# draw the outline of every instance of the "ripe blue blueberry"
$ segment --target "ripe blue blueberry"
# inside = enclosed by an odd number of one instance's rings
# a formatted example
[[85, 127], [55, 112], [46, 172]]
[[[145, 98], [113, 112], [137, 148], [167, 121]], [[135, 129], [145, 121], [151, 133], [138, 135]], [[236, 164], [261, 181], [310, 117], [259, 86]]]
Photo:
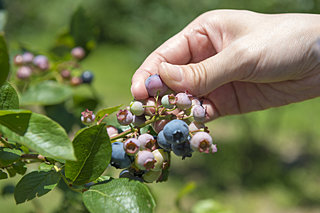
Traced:
[[39, 55], [35, 57], [34, 56], [33, 63], [33, 64], [41, 70], [47, 70], [49, 67], [49, 62], [47, 57], [43, 55]]
[[138, 101], [134, 101], [130, 103], [130, 111], [135, 115], [139, 116], [143, 115], [145, 110], [143, 106], [142, 102]]
[[124, 125], [128, 125], [133, 122], [133, 116], [131, 112], [125, 109], [126, 110], [119, 110], [119, 112], [117, 114], [117, 119], [119, 123], [119, 124]]
[[167, 92], [168, 88], [162, 81], [159, 75], [155, 74], [148, 77], [145, 82], [145, 86], [148, 92], [149, 96], [155, 97], [157, 94], [158, 92], [160, 96], [161, 96], [165, 94]]
[[126, 153], [123, 147], [123, 143], [121, 142], [115, 142], [113, 143], [112, 144], [112, 148], [111, 165], [117, 168], [127, 168], [131, 165], [131, 161], [129, 156]]
[[193, 150], [191, 149], [189, 141], [184, 142], [179, 144], [172, 144], [172, 150], [175, 155], [183, 157], [181, 158], [183, 159], [187, 157], [191, 157], [192, 155]]
[[135, 158], [135, 165], [138, 169], [143, 170], [149, 170], [153, 168], [156, 162], [156, 161], [152, 152], [145, 150], [138, 152]]
[[94, 77], [93, 73], [92, 72], [87, 70], [88, 71], [84, 71], [81, 75], [82, 84], [83, 83], [90, 84], [92, 81]]
[[21, 66], [17, 71], [16, 76], [18, 77], [16, 78], [23, 79], [21, 80], [27, 79], [31, 76], [32, 72], [32, 69], [30, 67], [26, 66]]
[[182, 109], [180, 110], [185, 110], [190, 108], [192, 106], [192, 102], [188, 94], [186, 93], [178, 93], [176, 96], [176, 104], [177, 108]]
[[138, 139], [134, 138], [130, 138], [126, 140], [123, 144], [124, 149], [127, 154], [131, 156], [135, 155], [139, 150], [140, 148], [140, 141]]
[[166, 124], [163, 130], [163, 132], [164, 136], [169, 143], [174, 144], [178, 144], [183, 142], [187, 140], [189, 134], [189, 130], [188, 126], [185, 122], [181, 120], [175, 119]]
[[200, 122], [204, 122], [206, 115], [206, 111], [204, 107], [200, 105], [197, 105], [193, 107], [192, 110], [192, 114], [195, 121]]
[[167, 151], [171, 151], [171, 143], [168, 143], [168, 142], [164, 136], [163, 131], [160, 131], [157, 137], [157, 142], [159, 146], [163, 149]]
[[209, 153], [212, 145], [212, 137], [206, 132], [198, 132], [191, 138], [190, 142], [191, 148], [195, 151], [203, 152], [205, 153]]
[[145, 134], [141, 134], [138, 138], [139, 142], [140, 140], [140, 146], [141, 144], [140, 149], [143, 150], [147, 150], [152, 151], [156, 149], [156, 141], [153, 136], [147, 133], [143, 133]]

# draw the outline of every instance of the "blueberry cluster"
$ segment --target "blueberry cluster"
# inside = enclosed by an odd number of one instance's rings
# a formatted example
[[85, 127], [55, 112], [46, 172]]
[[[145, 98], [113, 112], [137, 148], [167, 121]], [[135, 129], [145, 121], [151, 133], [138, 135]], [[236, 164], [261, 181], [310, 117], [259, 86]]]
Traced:
[[18, 67], [16, 73], [17, 79], [23, 80], [27, 80], [34, 76], [41, 76], [45, 73], [50, 73], [47, 71], [57, 71], [61, 77], [58, 79], [63, 79], [64, 82], [69, 84], [75, 86], [82, 84], [82, 83], [89, 84], [91, 83], [94, 77], [93, 73], [87, 70], [81, 72], [79, 69], [80, 66], [78, 62], [84, 58], [86, 54], [85, 55], [85, 50], [81, 47], [76, 47], [71, 50], [71, 56], [72, 60], [55, 64], [55, 63], [49, 61], [48, 57], [44, 55], [35, 55], [30, 52], [24, 52], [23, 54], [19, 54], [14, 57], [14, 65]]
[[[150, 97], [142, 101], [133, 100], [127, 108], [119, 110], [117, 114], [117, 120], [120, 125], [129, 127], [126, 131], [121, 132], [114, 126], [107, 126], [107, 130], [112, 143], [112, 152], [111, 165], [119, 169], [125, 169], [120, 173], [120, 177], [125, 177], [146, 182], [163, 181], [166, 177], [170, 164], [170, 155], [171, 151], [176, 155], [183, 158], [191, 157], [193, 152], [208, 153], [213, 153], [217, 152], [217, 148], [204, 124], [206, 117], [206, 109], [202, 105], [201, 101], [186, 92], [174, 94], [170, 92], [168, 88], [162, 81], [158, 75], [152, 75], [146, 80], [145, 85]], [[85, 121], [87, 116], [87, 124], [91, 124], [94, 115], [89, 111], [85, 111], [82, 116], [82, 121]], [[142, 130], [146, 127], [151, 127], [148, 132]]]

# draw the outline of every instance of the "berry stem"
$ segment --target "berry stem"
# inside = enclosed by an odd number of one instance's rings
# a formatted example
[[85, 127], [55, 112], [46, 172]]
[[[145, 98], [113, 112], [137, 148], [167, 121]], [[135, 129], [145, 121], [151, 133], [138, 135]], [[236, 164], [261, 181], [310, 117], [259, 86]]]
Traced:
[[4, 146], [12, 149], [15, 147], [13, 146], [4, 139], [5, 138], [0, 137], [0, 142], [2, 142]]

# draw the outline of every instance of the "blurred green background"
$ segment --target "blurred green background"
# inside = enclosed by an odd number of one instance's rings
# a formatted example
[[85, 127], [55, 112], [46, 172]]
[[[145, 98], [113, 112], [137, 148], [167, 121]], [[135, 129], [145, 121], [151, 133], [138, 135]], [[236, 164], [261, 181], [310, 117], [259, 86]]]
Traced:
[[[219, 152], [212, 156], [194, 154], [192, 158], [184, 160], [174, 157], [168, 183], [149, 184], [157, 200], [157, 212], [254, 212], [259, 213], [276, 212], [320, 212], [320, 98], [279, 108], [242, 115], [221, 118], [208, 124], [210, 130], [218, 146]], [[94, 87], [103, 99], [103, 107], [129, 103], [133, 99], [130, 92], [131, 76], [149, 53], [167, 39], [179, 31], [191, 21], [205, 11], [222, 8], [244, 9], [267, 13], [301, 12], [320, 13], [320, 0], [170, 0], [131, 0], [56, 0], [52, 1], [34, 0], [0, 0], [0, 7], [5, 9], [0, 18], [7, 20], [4, 29], [12, 55], [21, 50], [21, 47], [45, 53], [57, 45], [57, 38], [68, 30], [72, 14], [81, 4], [92, 23], [90, 31], [83, 31], [84, 36], [91, 36], [95, 42], [89, 55], [82, 63], [83, 67], [92, 70], [95, 74]], [[12, 190], [8, 184], [16, 182], [20, 177], [0, 182], [2, 193], [0, 197], [1, 212], [62, 212], [58, 208], [65, 201], [63, 192], [58, 189], [34, 201], [16, 206], [12, 195], [5, 195], [6, 190]], [[79, 211], [72, 208], [70, 212]]]

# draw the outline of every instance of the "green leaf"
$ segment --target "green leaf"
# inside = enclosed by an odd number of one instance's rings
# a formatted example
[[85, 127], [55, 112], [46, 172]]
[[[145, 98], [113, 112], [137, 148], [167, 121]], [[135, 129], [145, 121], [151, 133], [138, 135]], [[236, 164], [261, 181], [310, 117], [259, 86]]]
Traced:
[[39, 166], [39, 170], [42, 171], [49, 171], [53, 169], [54, 165], [52, 164], [41, 163]]
[[19, 98], [16, 91], [12, 86], [12, 85], [7, 82], [1, 86], [0, 87], [0, 110], [15, 109], [19, 109]]
[[17, 175], [15, 174], [17, 173], [15, 169], [12, 167], [7, 167], [6, 169], [8, 173], [11, 178]]
[[96, 114], [96, 119], [94, 120], [98, 121], [103, 118], [103, 116], [107, 115], [106, 114], [110, 115], [115, 112], [119, 110], [120, 109], [122, 105], [117, 105], [119, 106], [110, 107], [99, 110]]
[[147, 186], [137, 181], [130, 180], [126, 178], [119, 179], [114, 179], [104, 184], [98, 184], [93, 186], [87, 191], [83, 193], [83, 200], [85, 205], [91, 213], [106, 213], [110, 212], [125, 213], [138, 213], [145, 212], [143, 213], [153, 212], [156, 204], [154, 199], [152, 195]]
[[26, 163], [24, 163], [20, 161], [17, 162], [12, 165], [14, 170], [18, 173], [18, 174], [23, 175], [26, 173], [27, 168], [25, 164]]
[[24, 176], [18, 183], [15, 189], [14, 194], [15, 199], [17, 204], [23, 203], [23, 202], [31, 200], [36, 197], [39, 197], [44, 195], [50, 191], [56, 186], [59, 181], [61, 177], [60, 174], [54, 171], [47, 172], [41, 171], [34, 171]]
[[4, 148], [0, 150], [0, 167], [4, 167], [8, 166], [12, 164], [20, 159], [21, 153], [19, 150], [15, 150], [7, 148]]
[[31, 115], [31, 111], [27, 110], [0, 110], [0, 124], [1, 124], [5, 126], [12, 131], [20, 135], [24, 135], [27, 130], [29, 123]]
[[9, 57], [6, 42], [4, 38], [4, 36], [1, 32], [0, 37], [0, 86], [7, 80], [9, 72], [10, 67], [9, 64]]
[[104, 171], [107, 167], [111, 159], [111, 154], [112, 152], [110, 140], [106, 130], [105, 124], [100, 124], [79, 131], [82, 131], [77, 134], [73, 141], [73, 144], [77, 161], [67, 161], [65, 165], [65, 171], [66, 177], [70, 179], [74, 184], [80, 185], [97, 179]]
[[7, 173], [6, 173], [1, 170], [0, 171], [0, 180], [3, 179], [7, 179], [8, 177]]
[[29, 88], [26, 92], [21, 95], [21, 104], [24, 105], [51, 105], [61, 103], [68, 99], [72, 96], [72, 91], [70, 87], [66, 85], [58, 83], [59, 82], [53, 81], [44, 81], [37, 84], [33, 85], [29, 87]]
[[[65, 131], [59, 124], [45, 116], [37, 113], [32, 113], [29, 120], [27, 124], [27, 128], [23, 136], [20, 135], [11, 130], [7, 124], [1, 121], [1, 115], [0, 118], [0, 122], [3, 126], [0, 125], [0, 130], [4, 135], [12, 140], [25, 146], [35, 151], [44, 156], [49, 157], [56, 159], [75, 160], [72, 144]], [[20, 124], [19, 118], [16, 118], [16, 124]], [[9, 112], [7, 111], [0, 111], [0, 116], [2, 112]], [[20, 116], [21, 120], [24, 121], [22, 117]]]

